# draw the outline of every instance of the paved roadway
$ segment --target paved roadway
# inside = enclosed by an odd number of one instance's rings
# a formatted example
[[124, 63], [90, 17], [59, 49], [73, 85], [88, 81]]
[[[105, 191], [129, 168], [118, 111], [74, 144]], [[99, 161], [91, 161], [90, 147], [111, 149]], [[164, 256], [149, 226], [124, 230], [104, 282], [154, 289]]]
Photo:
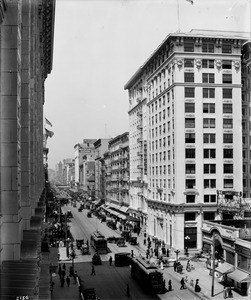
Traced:
[[[130, 273], [130, 267], [121, 267], [109, 266], [108, 260], [111, 255], [114, 262], [114, 254], [120, 252], [131, 252], [133, 249], [135, 255], [142, 254], [145, 256], [145, 245], [133, 246], [126, 243], [127, 247], [118, 247], [116, 244], [110, 243], [108, 245], [111, 252], [110, 253], [101, 255], [102, 262], [102, 266], [95, 266], [96, 276], [91, 276], [91, 258], [95, 251], [90, 247], [91, 253], [90, 255], [82, 255], [78, 249], [76, 252], [77, 256], [74, 261], [75, 269], [83, 280], [85, 288], [94, 287], [97, 295], [101, 300], [132, 299], [144, 300], [157, 299], [168, 299], [172, 300], [183, 299], [190, 299], [188, 300], [199, 299], [198, 296], [188, 289], [184, 290], [180, 290], [180, 286], [179, 279], [173, 276], [164, 274], [167, 286], [168, 279], [172, 279], [173, 291], [158, 295], [150, 295], [146, 294], [136, 281], [131, 278]], [[69, 224], [74, 239], [89, 239], [92, 232], [98, 230], [107, 237], [110, 236], [120, 236], [119, 233], [111, 229], [94, 216], [91, 218], [87, 218], [87, 211], [85, 208], [82, 212], [78, 212], [78, 207], [73, 207], [70, 205], [62, 207], [63, 213], [70, 209], [74, 217]], [[59, 288], [59, 278], [55, 280], [55, 289], [52, 299], [78, 299], [77, 295], [77, 288], [76, 285], [72, 292], [70, 292], [72, 287]], [[126, 297], [126, 284], [128, 283], [130, 287], [130, 297]], [[67, 265], [67, 270], [72, 261], [64, 261]], [[66, 298], [63, 298], [62, 292]]]

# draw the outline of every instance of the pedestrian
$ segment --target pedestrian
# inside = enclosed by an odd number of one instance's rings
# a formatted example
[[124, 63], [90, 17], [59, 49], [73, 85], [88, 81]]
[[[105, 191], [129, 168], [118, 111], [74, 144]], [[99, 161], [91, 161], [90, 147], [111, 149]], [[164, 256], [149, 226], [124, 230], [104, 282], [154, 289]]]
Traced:
[[61, 270], [61, 279], [63, 277], [64, 278], [66, 274], [65, 270], [63, 270], [65, 269]]
[[127, 284], [126, 291], [126, 296], [129, 297], [130, 297], [130, 289], [129, 284]]
[[52, 280], [50, 283], [50, 287], [51, 295], [53, 293], [53, 289], [54, 283]]
[[223, 292], [223, 298], [226, 299], [227, 297], [227, 289], [228, 288], [224, 287]]
[[110, 267], [112, 264], [112, 256], [110, 256], [109, 261]]
[[61, 265], [59, 265], [59, 268], [58, 273], [60, 278], [61, 278], [62, 272]]
[[92, 265], [92, 268], [91, 275], [96, 275], [94, 267], [94, 265]]
[[68, 275], [66, 278], [67, 287], [68, 286], [69, 288], [70, 283], [70, 279]]
[[187, 261], [186, 269], [189, 273], [191, 271], [190, 260]]
[[228, 292], [228, 296], [229, 298], [233, 298], [233, 295], [231, 286], [230, 285]]
[[168, 290], [171, 291], [172, 291], [172, 283], [170, 279], [168, 282], [168, 288], [169, 286]]
[[180, 290], [181, 289], [185, 289], [185, 281], [183, 277], [180, 282], [181, 284]]
[[76, 270], [73, 275], [75, 285], [77, 283], [77, 279], [78, 275]]
[[174, 269], [174, 272], [176, 272], [177, 268], [177, 262], [175, 260], [173, 265]]
[[201, 289], [198, 283], [199, 281], [199, 279], [196, 279], [195, 290], [195, 292], [200, 292], [201, 290]]
[[61, 277], [61, 287], [64, 287], [65, 281], [64, 277]]

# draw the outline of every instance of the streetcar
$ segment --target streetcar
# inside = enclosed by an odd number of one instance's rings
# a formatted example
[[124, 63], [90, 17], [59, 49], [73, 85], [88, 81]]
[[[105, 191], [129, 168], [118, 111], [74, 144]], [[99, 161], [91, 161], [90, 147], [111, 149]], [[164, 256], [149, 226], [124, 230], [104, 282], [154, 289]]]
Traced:
[[139, 256], [140, 257], [135, 257], [131, 259], [131, 274], [132, 278], [136, 279], [142, 286], [144, 288], [149, 292], [154, 294], [158, 294], [165, 293], [166, 290], [162, 272], [158, 271], [158, 267], [154, 265], [145, 260], [143, 257]]
[[90, 241], [91, 245], [95, 250], [98, 254], [107, 254], [108, 252], [107, 243], [107, 239], [98, 231], [96, 231], [91, 234], [91, 236]]

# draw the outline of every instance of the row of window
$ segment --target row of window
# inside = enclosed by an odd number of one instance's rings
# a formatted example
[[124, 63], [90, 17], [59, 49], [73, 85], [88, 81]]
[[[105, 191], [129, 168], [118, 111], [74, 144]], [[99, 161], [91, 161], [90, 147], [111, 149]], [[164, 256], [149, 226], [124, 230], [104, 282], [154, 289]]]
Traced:
[[[204, 174], [216, 174], [216, 164], [204, 164]], [[185, 173], [188, 174], [195, 174], [196, 172], [196, 164], [186, 164], [185, 167]], [[233, 164], [223, 164], [223, 173], [226, 174], [233, 174], [233, 170], [234, 170]]]
[[[203, 113], [215, 113], [215, 103], [203, 103]], [[195, 103], [193, 102], [185, 102], [185, 113], [195, 113]], [[223, 113], [226, 114], [231, 114], [233, 112], [232, 103], [223, 103]]]
[[[204, 133], [203, 136], [203, 142], [206, 143], [215, 143], [215, 138], [216, 134], [212, 133]], [[195, 143], [195, 133], [185, 133], [185, 143]], [[233, 143], [233, 135], [232, 133], [226, 134], [228, 133], [224, 133], [223, 136], [223, 143]]]
[[[216, 45], [211, 43], [202, 43], [202, 52], [205, 53], [214, 53], [214, 52]], [[184, 42], [184, 52], [195, 52], [195, 43], [193, 42]], [[232, 46], [233, 45], [229, 44], [222, 43], [221, 47], [222, 53], [226, 53], [228, 54], [232, 53]], [[199, 49], [201, 49], [200, 47]]]
[[[171, 159], [171, 152], [169, 149], [168, 151], [158, 152], [160, 153], [151, 154], [150, 157], [151, 163], [157, 162], [156, 163], [164, 161], [170, 161]], [[215, 159], [216, 157], [216, 149], [212, 148], [208, 149], [204, 149], [203, 152], [204, 159]], [[196, 149], [192, 148], [189, 148], [185, 149], [185, 158], [188, 159], [195, 159], [196, 157]], [[223, 149], [223, 159], [232, 159], [233, 157], [233, 149], [230, 149], [226, 148], [228, 149]], [[163, 166], [164, 168], [166, 167], [164, 166]]]
[[[203, 118], [203, 128], [215, 128], [216, 126], [215, 118]], [[233, 119], [229, 118], [223, 118], [223, 128], [228, 129], [234, 128], [233, 127]], [[195, 128], [195, 118], [185, 118], [185, 128]]]
[[[186, 179], [185, 183], [186, 187], [186, 189], [196, 189], [196, 179]], [[224, 180], [223, 178], [223, 187], [226, 188], [233, 188], [234, 186], [234, 179], [225, 178]]]
[[[202, 89], [203, 93], [202, 94], [203, 98], [215, 98], [215, 88], [204, 88]], [[185, 87], [185, 98], [195, 98], [195, 87]], [[222, 88], [222, 98], [225, 99], [232, 99], [232, 88]]]
[[[213, 69], [215, 65], [215, 61], [210, 59], [202, 59], [202, 68], [206, 68]], [[230, 60], [222, 60], [222, 69], [232, 69], [232, 61]], [[194, 66], [194, 59], [184, 59], [184, 67], [187, 68], [193, 68]]]
[[[174, 135], [171, 136], [173, 137], [169, 136], [161, 138], [158, 140], [152, 141], [150, 145], [150, 149], [151, 151], [158, 150], [158, 148], [169, 146], [170, 148], [171, 144], [175, 144], [174, 137]], [[206, 144], [214, 144], [216, 140], [216, 134], [214, 133], [204, 133], [203, 136], [203, 143]], [[223, 143], [226, 144], [232, 144], [233, 142], [233, 134], [231, 133], [223, 133]], [[185, 143], [190, 143], [194, 144], [195, 142], [195, 133], [185, 133]], [[207, 123], [207, 127], [206, 124], [204, 128], [216, 128], [212, 126], [213, 123]], [[229, 122], [225, 124], [229, 125]], [[229, 127], [224, 127], [227, 128], [231, 128]]]
[[[202, 82], [205, 83], [215, 83], [215, 74], [213, 73], [202, 73]], [[194, 77], [194, 73], [192, 72], [185, 72], [184, 75], [184, 82], [186, 83], [190, 82], [194, 83], [195, 78]], [[222, 83], [225, 84], [232, 84], [232, 74], [222, 74]]]

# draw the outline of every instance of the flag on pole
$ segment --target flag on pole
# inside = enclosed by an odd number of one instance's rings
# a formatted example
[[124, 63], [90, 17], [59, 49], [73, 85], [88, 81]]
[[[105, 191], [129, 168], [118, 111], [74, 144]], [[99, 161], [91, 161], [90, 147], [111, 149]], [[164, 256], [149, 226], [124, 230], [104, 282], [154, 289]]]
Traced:
[[45, 120], [46, 124], [50, 125], [52, 128], [52, 125], [50, 121], [45, 117]]
[[188, 2], [192, 4], [193, 6], [194, 2], [193, 0], [192, 0], [185, 0]]
[[46, 129], [45, 127], [46, 136], [51, 138], [54, 134], [55, 133], [51, 131]]

